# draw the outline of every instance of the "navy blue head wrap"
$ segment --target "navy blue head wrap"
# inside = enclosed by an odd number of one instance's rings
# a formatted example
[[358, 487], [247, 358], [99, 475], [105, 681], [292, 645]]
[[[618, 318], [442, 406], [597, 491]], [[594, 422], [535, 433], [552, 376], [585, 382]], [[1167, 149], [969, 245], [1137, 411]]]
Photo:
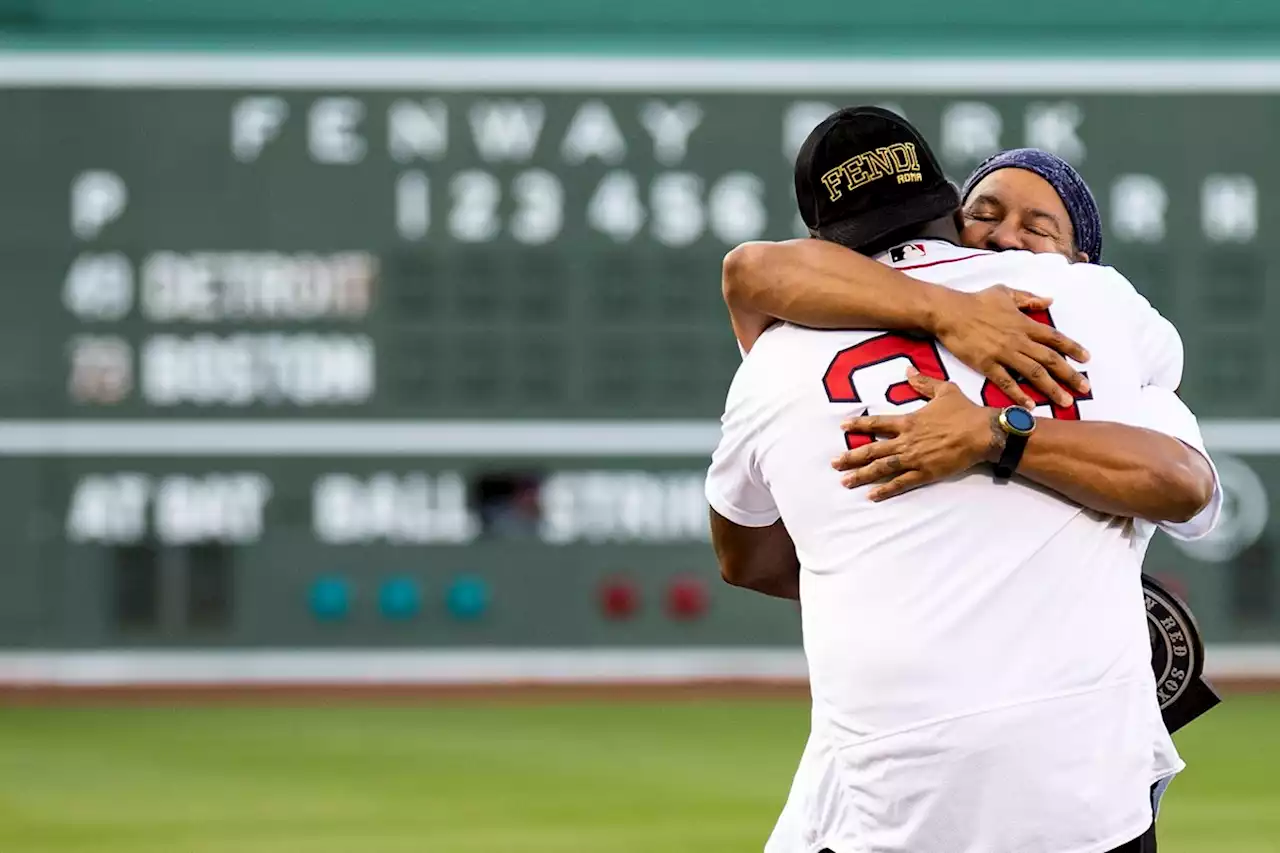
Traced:
[[961, 195], [962, 202], [967, 199], [975, 186], [992, 172], [1007, 168], [1017, 168], [1032, 172], [1045, 180], [1054, 188], [1064, 205], [1074, 230], [1076, 248], [1088, 255], [1090, 263], [1100, 263], [1102, 244], [1100, 216], [1096, 202], [1085, 181], [1069, 163], [1057, 155], [1036, 148], [1022, 148], [1005, 151], [992, 156], [978, 166], [965, 182]]

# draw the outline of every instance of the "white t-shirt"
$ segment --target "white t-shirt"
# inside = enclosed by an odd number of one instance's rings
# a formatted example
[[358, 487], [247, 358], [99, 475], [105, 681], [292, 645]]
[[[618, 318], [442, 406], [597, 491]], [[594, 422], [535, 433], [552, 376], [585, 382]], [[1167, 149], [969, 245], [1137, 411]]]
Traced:
[[[932, 361], [973, 400], [984, 400], [984, 380], [931, 341], [883, 332], [810, 330], [784, 324], [771, 328], [757, 342], [733, 380], [706, 485], [707, 498], [717, 513], [742, 526], [766, 526], [782, 517], [799, 554], [803, 631], [813, 699], [812, 732], [786, 808], [766, 849], [771, 853], [809, 853], [828, 847], [839, 853], [1098, 853], [1140, 835], [1152, 821], [1149, 786], [1182, 768], [1159, 714], [1139, 574], [1154, 527], [1089, 511], [1022, 478], [998, 485], [984, 467], [878, 504], [867, 501], [867, 488], [846, 490], [829, 462], [846, 446], [839, 424], [852, 414], [902, 414], [922, 407], [904, 382], [908, 351], [924, 373]], [[999, 283], [1053, 297], [1052, 322], [1090, 350], [1091, 397], [1056, 416], [1121, 422], [1163, 431], [1204, 452], [1197, 421], [1172, 392], [1180, 380], [1183, 353], [1177, 333], [1115, 270], [1022, 252], [986, 253], [924, 240], [898, 268], [958, 290], [975, 291]], [[1176, 536], [1204, 536], [1215, 522], [1222, 498], [1217, 490], [1212, 505], [1194, 521], [1169, 529]]]

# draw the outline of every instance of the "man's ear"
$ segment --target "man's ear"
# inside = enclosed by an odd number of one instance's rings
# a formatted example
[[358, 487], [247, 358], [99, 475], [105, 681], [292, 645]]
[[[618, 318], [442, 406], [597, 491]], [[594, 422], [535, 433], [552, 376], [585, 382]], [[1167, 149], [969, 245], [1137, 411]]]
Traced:
[[1075, 256], [1075, 260], [1082, 263], [1089, 263], [1090, 261], [1088, 254], [1082, 251], [1076, 251]]

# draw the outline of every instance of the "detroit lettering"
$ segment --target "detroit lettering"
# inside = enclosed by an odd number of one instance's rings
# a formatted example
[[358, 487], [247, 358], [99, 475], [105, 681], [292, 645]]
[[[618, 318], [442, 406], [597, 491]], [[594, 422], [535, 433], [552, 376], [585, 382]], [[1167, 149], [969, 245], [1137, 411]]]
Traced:
[[859, 154], [847, 160], [824, 174], [820, 180], [828, 189], [832, 202], [842, 197], [842, 188], [852, 190], [885, 176], [894, 175], [899, 184], [923, 181], [914, 143], [897, 143]]

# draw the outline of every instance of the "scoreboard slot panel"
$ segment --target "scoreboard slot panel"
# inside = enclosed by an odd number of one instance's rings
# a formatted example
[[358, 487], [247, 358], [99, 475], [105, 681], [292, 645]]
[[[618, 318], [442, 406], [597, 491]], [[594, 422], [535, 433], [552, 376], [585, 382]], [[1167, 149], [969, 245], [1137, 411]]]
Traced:
[[886, 103], [908, 115], [935, 144], [948, 175], [959, 180], [997, 148], [1044, 146], [1072, 160], [1092, 186], [1104, 216], [1105, 257], [1181, 329], [1187, 351], [1183, 396], [1218, 437], [1250, 419], [1248, 448], [1212, 448], [1229, 490], [1229, 522], [1214, 541], [1185, 547], [1158, 537], [1150, 552], [1154, 571], [1185, 582], [1210, 641], [1280, 637], [1269, 484], [1280, 482], [1280, 393], [1268, 242], [1280, 180], [1268, 143], [1276, 134], [1273, 93], [1102, 91], [966, 91], [922, 95], [920, 86], [813, 91], [798, 87], [608, 85], [452, 84], [441, 79], [239, 83], [0, 86], [0, 108], [20, 133], [0, 135], [0, 265], [6, 273], [0, 327], [0, 467], [10, 475], [2, 522], [24, 571], [0, 576], [0, 643], [367, 646], [787, 644], [799, 638], [795, 610], [717, 584], [700, 487], [728, 385], [740, 362], [720, 296], [720, 260], [739, 241], [798, 237], [791, 166], [796, 147], [818, 120], [843, 103]]

